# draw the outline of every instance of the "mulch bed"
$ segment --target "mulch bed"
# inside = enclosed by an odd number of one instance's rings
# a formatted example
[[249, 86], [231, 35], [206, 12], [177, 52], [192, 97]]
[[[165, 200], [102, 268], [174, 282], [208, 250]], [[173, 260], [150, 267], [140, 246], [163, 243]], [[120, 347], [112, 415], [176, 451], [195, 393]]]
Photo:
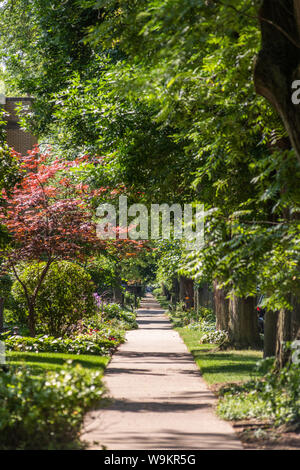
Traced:
[[232, 424], [238, 436], [246, 450], [300, 450], [300, 432], [287, 431], [281, 428], [275, 428], [267, 423], [263, 423], [253, 419], [254, 420], [240, 421], [233, 421]]

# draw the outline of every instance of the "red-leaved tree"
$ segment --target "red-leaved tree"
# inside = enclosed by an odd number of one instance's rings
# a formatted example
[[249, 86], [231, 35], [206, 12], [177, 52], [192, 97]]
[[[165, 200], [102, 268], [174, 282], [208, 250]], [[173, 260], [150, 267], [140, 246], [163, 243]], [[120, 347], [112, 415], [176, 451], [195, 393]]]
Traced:
[[[105, 249], [106, 242], [97, 238], [95, 224], [93, 220], [93, 211], [89, 203], [93, 195], [89, 190], [88, 186], [74, 183], [68, 175], [70, 168], [82, 163], [81, 158], [74, 161], [53, 160], [47, 153], [41, 154], [37, 147], [25, 157], [18, 156], [23, 174], [23, 180], [7, 195], [3, 190], [3, 197], [6, 203], [0, 210], [1, 221], [7, 228], [11, 237], [11, 242], [8, 248], [2, 253], [5, 259], [6, 269], [12, 270], [17, 280], [23, 288], [28, 308], [28, 324], [31, 336], [35, 336], [36, 328], [35, 308], [37, 296], [52, 263], [59, 259], [81, 259], [98, 250]], [[28, 261], [41, 261], [45, 263], [41, 271], [34, 292], [30, 291], [21, 276], [18, 267], [21, 263]]]

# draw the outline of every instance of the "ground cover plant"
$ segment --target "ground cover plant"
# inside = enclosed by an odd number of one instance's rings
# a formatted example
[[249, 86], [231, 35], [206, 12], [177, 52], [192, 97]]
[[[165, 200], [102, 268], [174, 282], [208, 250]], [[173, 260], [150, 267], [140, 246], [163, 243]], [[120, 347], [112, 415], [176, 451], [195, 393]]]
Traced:
[[9, 369], [0, 373], [0, 450], [7, 450], [12, 449], [20, 450], [80, 448], [79, 434], [84, 414], [87, 410], [103, 401], [104, 390], [101, 379], [102, 371], [87, 370], [78, 365], [67, 364], [58, 371], [42, 370], [38, 375], [30, 373], [32, 368], [9, 365]]
[[257, 369], [264, 374], [263, 378], [257, 378], [244, 384], [239, 386], [225, 387], [219, 391], [221, 398], [218, 407], [218, 412], [223, 418], [231, 420], [238, 420], [256, 418], [260, 420], [276, 427], [284, 425], [286, 429], [291, 429], [295, 430], [299, 429], [300, 413], [300, 370], [298, 364], [290, 363], [279, 371], [276, 371], [275, 361], [270, 359], [257, 363]]
[[107, 332], [103, 330], [98, 332], [93, 332], [86, 334], [79, 334], [72, 338], [57, 338], [46, 335], [34, 338], [30, 337], [15, 336], [8, 336], [4, 341], [7, 351], [33, 352], [51, 352], [77, 354], [89, 354], [106, 355], [111, 354], [118, 345], [122, 342], [124, 342], [124, 335], [118, 331], [114, 330], [116, 335], [112, 337], [112, 330], [109, 329]]

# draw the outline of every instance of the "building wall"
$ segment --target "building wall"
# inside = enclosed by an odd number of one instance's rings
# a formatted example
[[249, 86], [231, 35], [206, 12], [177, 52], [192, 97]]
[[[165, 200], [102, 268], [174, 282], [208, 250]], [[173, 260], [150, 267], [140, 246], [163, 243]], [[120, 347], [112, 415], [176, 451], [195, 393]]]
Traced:
[[34, 136], [29, 133], [25, 132], [21, 130], [20, 125], [18, 121], [18, 116], [16, 115], [15, 108], [16, 104], [21, 102], [25, 106], [29, 108], [32, 102], [32, 98], [6, 98], [4, 106], [5, 111], [9, 114], [6, 130], [7, 134], [7, 142], [9, 146], [14, 148], [17, 152], [23, 155], [26, 155], [28, 150], [31, 150], [38, 142]]

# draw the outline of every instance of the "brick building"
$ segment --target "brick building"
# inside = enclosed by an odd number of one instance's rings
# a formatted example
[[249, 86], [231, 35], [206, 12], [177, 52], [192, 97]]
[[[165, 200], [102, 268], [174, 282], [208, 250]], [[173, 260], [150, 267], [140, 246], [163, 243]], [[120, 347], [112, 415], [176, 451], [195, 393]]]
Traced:
[[23, 155], [27, 154], [27, 151], [33, 148], [38, 142], [36, 138], [28, 132], [24, 132], [20, 127], [18, 115], [17, 117], [16, 112], [16, 107], [17, 103], [21, 103], [25, 108], [29, 108], [32, 102], [32, 98], [11, 98], [2, 96], [1, 103], [4, 109], [9, 115], [7, 119], [7, 125], [6, 129], [7, 135], [7, 142], [9, 146], [14, 148], [17, 152]]

